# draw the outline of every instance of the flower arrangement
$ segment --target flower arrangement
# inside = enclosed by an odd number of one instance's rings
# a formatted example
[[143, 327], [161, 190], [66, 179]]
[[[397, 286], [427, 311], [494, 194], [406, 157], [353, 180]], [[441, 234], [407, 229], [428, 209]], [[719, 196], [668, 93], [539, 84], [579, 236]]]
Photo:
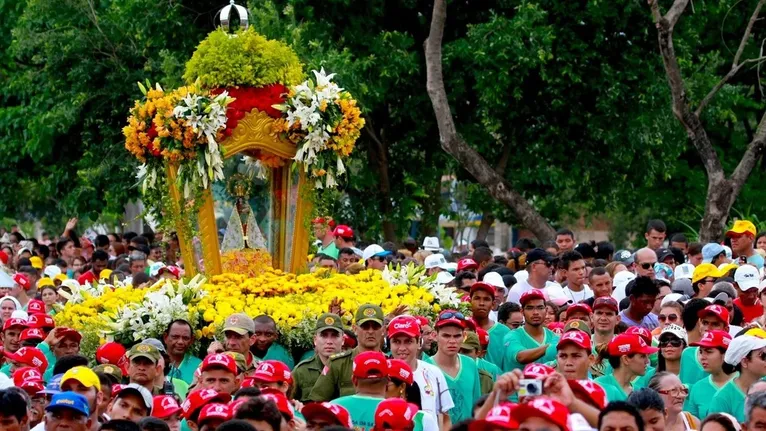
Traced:
[[272, 262], [272, 257], [265, 249], [244, 249], [240, 250], [233, 250], [221, 253], [221, 257], [222, 269], [224, 273], [233, 273], [245, 275], [249, 277], [255, 277], [271, 268]]
[[314, 77], [290, 89], [285, 103], [273, 107], [285, 113], [284, 117], [275, 121], [272, 130], [299, 146], [294, 159], [304, 164], [304, 169], [314, 179], [317, 188], [337, 186], [337, 178], [345, 173], [343, 160], [350, 155], [365, 123], [357, 104], [349, 92], [345, 91], [331, 80], [336, 74], [327, 74], [322, 70], [313, 72]]
[[[344, 323], [351, 324], [354, 311], [361, 304], [370, 303], [380, 304], [386, 314], [405, 304], [412, 314], [434, 317], [441, 309], [459, 307], [460, 303], [450, 294], [434, 290], [434, 286], [402, 283], [392, 286], [380, 271], [366, 270], [357, 275], [332, 274], [322, 270], [314, 273], [297, 275], [273, 269], [264, 263], [263, 268], [249, 268], [256, 275], [228, 273], [214, 276], [208, 281], [200, 274], [188, 282], [163, 280], [147, 289], [95, 287], [67, 303], [62, 312], [55, 316], [58, 325], [75, 328], [85, 334], [84, 354], [92, 354], [100, 343], [113, 340], [129, 345], [148, 337], [160, 337], [170, 321], [177, 318], [187, 319], [194, 326], [197, 340], [208, 341], [219, 335], [226, 317], [237, 312], [245, 312], [251, 317], [266, 313], [276, 320], [281, 336], [280, 342], [292, 349], [299, 351], [311, 349], [316, 316], [327, 311], [333, 300], [342, 304]], [[260, 258], [265, 259], [269, 254], [260, 253]]]
[[219, 145], [227, 121], [226, 108], [234, 100], [224, 91], [214, 95], [195, 84], [166, 92], [158, 84], [153, 88], [138, 84], [145, 98], [135, 103], [123, 133], [126, 139], [125, 146], [140, 162], [137, 176], [142, 190], [143, 200], [149, 211], [158, 220], [170, 213], [166, 199], [168, 192], [164, 169], [168, 163], [178, 166], [176, 183], [185, 200], [193, 206], [202, 190], [207, 189], [212, 182], [223, 178], [223, 160]]

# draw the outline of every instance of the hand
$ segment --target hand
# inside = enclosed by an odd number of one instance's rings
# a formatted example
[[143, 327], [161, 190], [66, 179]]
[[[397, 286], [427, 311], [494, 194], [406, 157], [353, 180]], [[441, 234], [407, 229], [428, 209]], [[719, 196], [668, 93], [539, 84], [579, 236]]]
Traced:
[[290, 401], [295, 409], [295, 410], [299, 412], [303, 409], [304, 405], [303, 403], [297, 400], [290, 400]]
[[208, 346], [207, 353], [208, 355], [212, 354], [221, 353], [225, 351], [223, 344], [219, 341], [214, 341]]
[[69, 219], [69, 220], [66, 225], [65, 231], [63, 232], [67, 233], [74, 229], [75, 228], [78, 221], [77, 217]]
[[518, 369], [515, 369], [511, 371], [498, 376], [497, 380], [492, 390], [504, 397], [517, 392], [520, 387], [519, 381], [525, 378], [522, 371]]
[[49, 347], [57, 346], [61, 342], [62, 338], [61, 334], [61, 330], [65, 328], [62, 327], [58, 327], [51, 330], [44, 341]]
[[558, 372], [544, 378], [544, 394], [558, 401], [568, 407], [575, 399], [574, 395], [565, 377]]
[[401, 304], [398, 306], [388, 315], [392, 317], [392, 318], [406, 313], [408, 310], [408, 306], [404, 304]]
[[342, 305], [342, 301], [337, 297], [333, 299], [329, 305], [329, 310], [328, 308], [329, 313], [337, 314], [338, 316], [342, 316], [343, 314]]
[[298, 417], [296, 415], [292, 420], [292, 425], [291, 429], [294, 431], [303, 431], [307, 430], [307, 423]]

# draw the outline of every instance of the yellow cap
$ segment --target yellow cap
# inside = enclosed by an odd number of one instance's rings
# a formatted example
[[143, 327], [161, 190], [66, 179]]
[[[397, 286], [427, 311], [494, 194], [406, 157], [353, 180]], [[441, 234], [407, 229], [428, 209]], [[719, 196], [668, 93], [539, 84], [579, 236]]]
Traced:
[[766, 331], [760, 328], [752, 328], [745, 333], [745, 335], [749, 335], [754, 336], [760, 338], [766, 339]]
[[755, 225], [751, 222], [746, 220], [737, 220], [729, 231], [727, 231], [726, 235], [729, 236], [732, 234], [737, 234], [750, 233], [754, 238], [757, 233]]
[[100, 380], [94, 371], [84, 366], [78, 366], [66, 371], [60, 380], [62, 389], [68, 380], [75, 380], [87, 387], [94, 387], [100, 391], [101, 389]]
[[61, 273], [63, 274], [59, 274], [54, 277], [54, 280], [58, 280], [63, 282], [63, 281], [67, 280], [67, 278], [66, 274]]
[[38, 289], [42, 289], [44, 287], [48, 286], [55, 287], [53, 280], [47, 277], [43, 277], [37, 282]]
[[692, 283], [695, 283], [707, 277], [719, 278], [723, 275], [718, 269], [715, 265], [708, 263], [704, 263], [697, 266], [693, 272]]
[[108, 279], [112, 273], [112, 270], [108, 269], [105, 269], [100, 272], [99, 277], [100, 280]]
[[726, 275], [729, 271], [734, 270], [735, 270], [740, 266], [735, 263], [726, 263], [728, 264], [723, 264], [719, 265], [719, 271], [721, 275], [722, 276]]
[[30, 260], [32, 267], [39, 270], [43, 268], [43, 262], [41, 258], [37, 256], [31, 256]]

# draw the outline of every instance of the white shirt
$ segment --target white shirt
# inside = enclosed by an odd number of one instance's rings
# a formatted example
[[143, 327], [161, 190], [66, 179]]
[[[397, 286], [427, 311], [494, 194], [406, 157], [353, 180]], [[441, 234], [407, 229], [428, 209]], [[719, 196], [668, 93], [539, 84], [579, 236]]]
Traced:
[[[507, 298], [507, 302], [512, 302], [520, 304], [520, 297], [529, 290], [536, 289], [527, 282], [529, 281], [524, 281], [516, 284], [509, 291]], [[563, 288], [557, 283], [549, 281], [546, 282], [543, 292], [548, 296], [547, 300], [564, 299], [570, 299], [564, 292]]]
[[451, 396], [446, 379], [441, 370], [437, 367], [421, 360], [417, 360], [417, 368], [413, 373], [413, 378], [420, 388], [421, 396], [421, 404], [422, 410], [429, 413], [435, 418], [440, 414], [445, 414], [455, 406]]
[[42, 421], [30, 430], [31, 431], [44, 431], [45, 429], [45, 422], [44, 420]]
[[578, 303], [586, 299], [593, 297], [594, 295], [593, 291], [587, 285], [583, 285], [583, 289], [581, 291], [577, 292], [570, 290], [569, 287], [563, 288], [564, 295], [569, 299], [571, 299], [574, 303]]

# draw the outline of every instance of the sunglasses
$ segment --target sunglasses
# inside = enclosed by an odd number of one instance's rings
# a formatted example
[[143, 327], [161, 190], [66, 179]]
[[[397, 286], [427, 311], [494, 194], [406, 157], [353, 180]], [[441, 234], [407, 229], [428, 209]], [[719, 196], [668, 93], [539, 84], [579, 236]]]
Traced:
[[653, 268], [654, 264], [655, 263], [642, 263], [638, 265], [645, 270], [650, 270], [648, 269]]
[[659, 314], [657, 319], [661, 322], [665, 322], [666, 320], [670, 322], [675, 322], [679, 319], [677, 314], [671, 314], [667, 315]]
[[554, 264], [552, 262], [548, 261], [535, 261], [537, 262], [533, 262], [533, 264], [542, 264], [546, 266], [546, 267], [550, 267]]
[[682, 347], [683, 345], [683, 341], [678, 339], [670, 339], [672, 340], [661, 341], [659, 344], [660, 347]]
[[449, 311], [451, 312], [445, 312], [440, 315], [438, 319], [439, 321], [443, 320], [452, 319], [454, 318], [460, 320], [465, 320], [465, 316], [462, 313], [458, 312], [453, 312]]

